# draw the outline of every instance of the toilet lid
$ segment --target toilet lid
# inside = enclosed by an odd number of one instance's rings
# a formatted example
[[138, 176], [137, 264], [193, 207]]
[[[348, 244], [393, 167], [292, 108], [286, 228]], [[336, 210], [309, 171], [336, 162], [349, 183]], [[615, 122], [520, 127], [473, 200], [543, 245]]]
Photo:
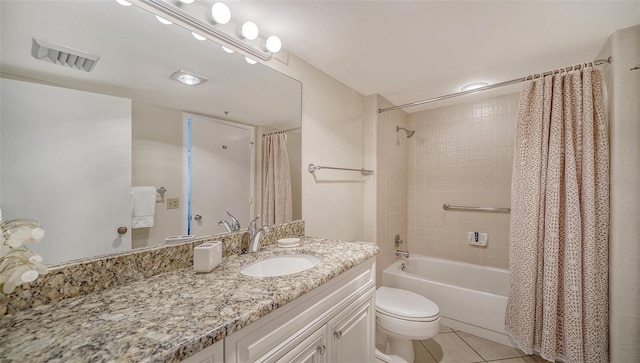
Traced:
[[376, 310], [382, 313], [400, 318], [412, 319], [426, 319], [435, 317], [439, 315], [439, 309], [437, 305], [430, 300], [422, 296], [410, 291], [401, 289], [385, 287], [383, 286], [376, 291]]

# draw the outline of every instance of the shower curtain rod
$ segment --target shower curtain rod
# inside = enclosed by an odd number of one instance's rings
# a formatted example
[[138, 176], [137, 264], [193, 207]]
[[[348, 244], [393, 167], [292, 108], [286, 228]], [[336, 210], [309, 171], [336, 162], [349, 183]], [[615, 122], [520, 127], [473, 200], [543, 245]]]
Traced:
[[297, 127], [288, 129], [282, 130], [280, 130], [268, 133], [263, 133], [263, 137], [272, 135], [277, 134], [279, 134], [293, 131], [297, 131], [301, 129], [301, 127]]
[[569, 71], [575, 69], [579, 69], [586, 64], [591, 64], [595, 66], [612, 62], [612, 58], [611, 56], [606, 59], [601, 59], [576, 65], [545, 72], [541, 74], [536, 74], [532, 76], [531, 75], [524, 77], [490, 85], [483, 87], [437, 97], [401, 105], [378, 109], [378, 113], [411, 107], [434, 102], [455, 97], [492, 89], [510, 85], [523, 82], [528, 79], [541, 77], [557, 73], [563, 70]]

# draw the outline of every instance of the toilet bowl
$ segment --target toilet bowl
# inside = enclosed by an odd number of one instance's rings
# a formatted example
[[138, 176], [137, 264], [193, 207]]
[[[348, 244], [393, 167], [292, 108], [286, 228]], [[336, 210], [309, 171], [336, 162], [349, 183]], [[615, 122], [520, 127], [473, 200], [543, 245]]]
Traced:
[[411, 291], [383, 286], [376, 290], [376, 342], [377, 358], [381, 361], [389, 361], [387, 357], [392, 357], [394, 362], [413, 362], [415, 357], [412, 340], [422, 340], [431, 338], [438, 333], [440, 317], [438, 306], [428, 299]]

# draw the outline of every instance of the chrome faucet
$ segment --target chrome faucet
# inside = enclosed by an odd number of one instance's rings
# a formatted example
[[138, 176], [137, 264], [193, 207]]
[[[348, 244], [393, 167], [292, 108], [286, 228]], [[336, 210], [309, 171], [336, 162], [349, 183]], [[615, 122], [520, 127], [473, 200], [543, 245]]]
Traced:
[[269, 229], [266, 225], [259, 228], [256, 227], [256, 221], [260, 218], [260, 214], [249, 223], [248, 229], [249, 237], [248, 249], [248, 253], [254, 253], [260, 251], [260, 238], [262, 233], [268, 233]]
[[232, 232], [231, 227], [227, 221], [225, 220], [220, 220], [218, 223], [219, 226], [224, 226], [224, 227], [226, 230], [226, 232]]
[[220, 220], [218, 223], [219, 226], [224, 226], [227, 232], [232, 232], [239, 231], [240, 229], [240, 224], [238, 220], [232, 215], [227, 211], [226, 214], [230, 216], [231, 220], [231, 224], [225, 220]]
[[395, 252], [396, 256], [403, 258], [409, 258], [409, 252], [407, 251], [396, 250]]

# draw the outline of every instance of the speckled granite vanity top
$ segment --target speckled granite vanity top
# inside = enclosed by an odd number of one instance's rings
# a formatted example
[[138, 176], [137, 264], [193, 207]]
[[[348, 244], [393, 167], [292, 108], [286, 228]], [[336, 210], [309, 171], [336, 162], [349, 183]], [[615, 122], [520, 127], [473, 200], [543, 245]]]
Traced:
[[[304, 238], [301, 247], [282, 248], [272, 245], [253, 255], [235, 255], [224, 258], [222, 264], [209, 274], [197, 274], [190, 268], [169, 272], [125, 285], [69, 299], [4, 316], [0, 321], [0, 361], [31, 362], [172, 362], [181, 360], [225, 337], [373, 256], [377, 253], [377, 247], [360, 243], [344, 242], [315, 238]], [[302, 272], [278, 277], [258, 278], [241, 275], [239, 269], [245, 265], [274, 254], [310, 254], [323, 258], [319, 265]]]

